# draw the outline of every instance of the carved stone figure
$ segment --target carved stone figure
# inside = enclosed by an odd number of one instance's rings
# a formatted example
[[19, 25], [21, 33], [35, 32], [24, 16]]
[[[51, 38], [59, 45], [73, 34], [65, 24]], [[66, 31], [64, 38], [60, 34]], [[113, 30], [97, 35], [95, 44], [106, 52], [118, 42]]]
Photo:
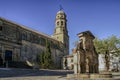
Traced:
[[63, 58], [63, 69], [67, 69], [67, 59], [65, 58]]
[[78, 72], [78, 57], [76, 51], [73, 55], [74, 67], [74, 74], [77, 74]]
[[77, 55], [79, 59], [78, 60], [78, 64], [79, 62], [78, 68], [81, 68], [77, 70], [79, 71], [76, 72], [81, 73], [98, 73], [98, 55], [96, 51], [93, 43], [93, 39], [95, 38], [91, 32], [89, 31], [84, 31], [86, 32], [79, 33], [78, 36], [80, 38], [80, 42], [78, 44], [76, 48], [76, 53], [78, 53], [78, 55]]

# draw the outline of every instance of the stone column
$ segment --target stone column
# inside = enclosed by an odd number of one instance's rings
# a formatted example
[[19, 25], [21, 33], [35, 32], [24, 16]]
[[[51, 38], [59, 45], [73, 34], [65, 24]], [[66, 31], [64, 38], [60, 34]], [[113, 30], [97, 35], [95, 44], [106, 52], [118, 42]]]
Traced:
[[78, 57], [77, 53], [74, 53], [73, 56], [74, 68], [74, 74], [77, 74], [78, 72]]
[[77, 55], [78, 59], [77, 61], [78, 65], [78, 73], [82, 72], [81, 71], [80, 63], [81, 65], [80, 59], [81, 55], [80, 57], [80, 52], [78, 50], [77, 53], [78, 57]]
[[90, 59], [86, 58], [86, 72], [89, 73], [89, 60]]

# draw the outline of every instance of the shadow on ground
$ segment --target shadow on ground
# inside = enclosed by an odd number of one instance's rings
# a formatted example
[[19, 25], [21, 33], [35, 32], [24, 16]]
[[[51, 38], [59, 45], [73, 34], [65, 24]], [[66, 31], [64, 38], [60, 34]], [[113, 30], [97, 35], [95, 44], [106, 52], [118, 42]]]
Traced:
[[19, 69], [5, 68], [0, 68], [0, 78], [11, 77], [22, 77], [35, 76], [66, 76], [68, 74], [72, 74], [73, 72], [74, 71], [62, 70], [39, 70], [25, 69]]

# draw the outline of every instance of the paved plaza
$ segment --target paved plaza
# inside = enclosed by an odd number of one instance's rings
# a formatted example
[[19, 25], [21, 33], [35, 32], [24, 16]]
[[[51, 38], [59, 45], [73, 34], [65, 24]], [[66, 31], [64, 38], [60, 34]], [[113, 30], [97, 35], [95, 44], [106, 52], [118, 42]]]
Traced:
[[[6, 68], [0, 68], [0, 80], [94, 80], [92, 79], [74, 79], [76, 78], [67, 79], [66, 76], [68, 74], [73, 74], [73, 71], [65, 70], [47, 70], [41, 69], [43, 70], [38, 70], [24, 69], [20, 69]], [[115, 76], [112, 77], [115, 79], [93, 79], [96, 80], [120, 80], [120, 73], [111, 73]]]
[[62, 70], [49, 70], [45, 69], [39, 70], [25, 69], [18, 69], [4, 68], [0, 68], [0, 78], [1, 78], [5, 77], [3, 78], [8, 77], [22, 77], [35, 76], [64, 76], [68, 74], [72, 74], [73, 72], [74, 71]]
[[65, 78], [67, 74], [72, 74], [73, 72], [74, 71], [62, 70], [47, 70], [41, 69], [43, 70], [37, 70], [25, 69], [21, 69], [7, 68], [0, 68], [0, 80], [67, 80]]

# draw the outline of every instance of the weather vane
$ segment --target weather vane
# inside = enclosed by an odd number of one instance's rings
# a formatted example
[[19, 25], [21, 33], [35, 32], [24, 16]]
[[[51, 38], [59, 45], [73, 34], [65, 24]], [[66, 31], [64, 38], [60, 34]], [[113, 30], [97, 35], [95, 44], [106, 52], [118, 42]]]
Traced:
[[63, 7], [60, 5], [59, 4], [60, 10], [63, 10]]

